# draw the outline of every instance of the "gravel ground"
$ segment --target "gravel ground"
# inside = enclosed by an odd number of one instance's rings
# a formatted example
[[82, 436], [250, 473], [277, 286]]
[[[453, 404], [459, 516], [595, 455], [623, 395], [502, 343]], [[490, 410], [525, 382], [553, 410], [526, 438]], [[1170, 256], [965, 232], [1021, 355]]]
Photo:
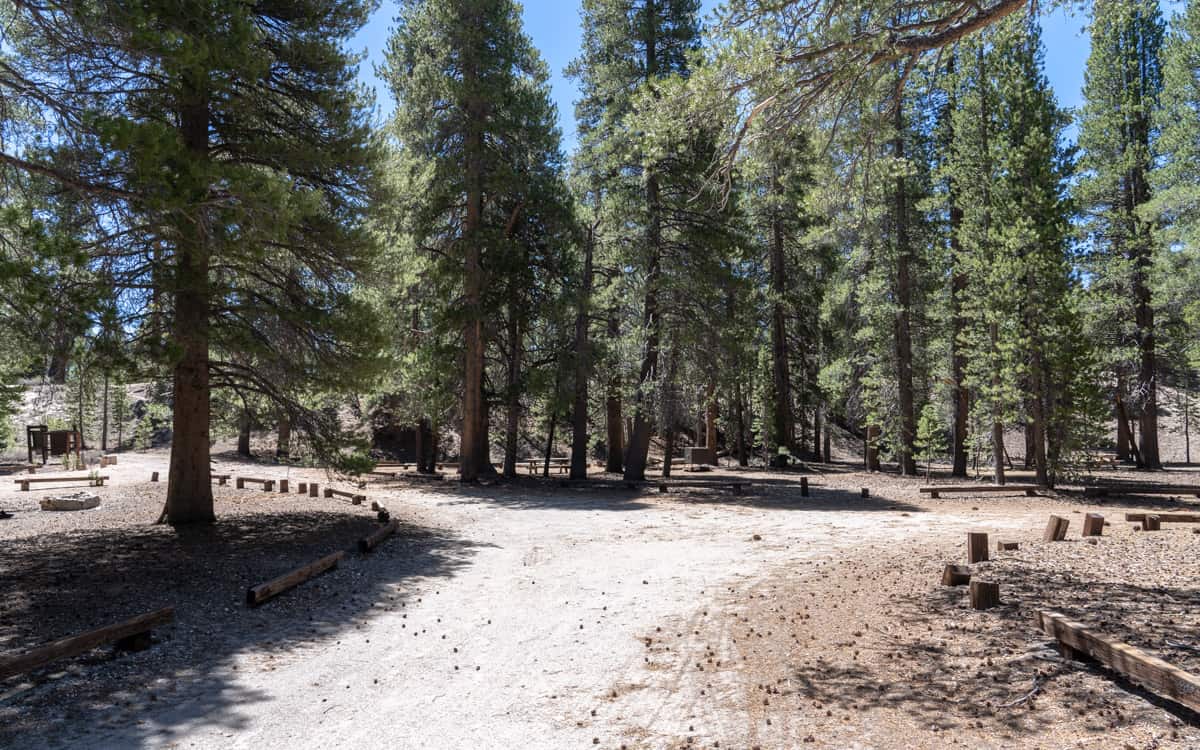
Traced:
[[[1187, 525], [1135, 533], [1122, 521], [1125, 510], [1180, 506], [1165, 499], [1084, 501], [1073, 496], [921, 499], [917, 481], [839, 470], [811, 477], [813, 497], [800, 499], [797, 474], [737, 473], [756, 490], [741, 498], [716, 489], [668, 493], [567, 489], [531, 482], [487, 488], [371, 483], [365, 492], [403, 522], [401, 532], [369, 557], [351, 556], [337, 569], [253, 610], [242, 605], [245, 588], [341, 548], [378, 525], [368, 508], [344, 501], [218, 488], [216, 527], [182, 536], [153, 524], [166, 487], [148, 482], [150, 470], [166, 471], [166, 455], [123, 455], [97, 510], [53, 514], [35, 509], [45, 489], [20, 494], [9, 479], [0, 486], [0, 506], [16, 516], [0, 522], [0, 650], [18, 650], [166, 605], [176, 606], [176, 624], [160, 629], [150, 650], [120, 656], [103, 649], [0, 683], [0, 747], [440, 747], [532, 748], [1045, 747], [1183, 748], [1200, 746], [1200, 722], [1092, 665], [1063, 661], [1033, 625], [1033, 610], [1052, 606], [1195, 671], [1200, 671], [1200, 604], [1195, 588], [1200, 537]], [[943, 564], [963, 561], [968, 529], [1022, 542], [1021, 549], [976, 566], [976, 574], [1001, 582], [1003, 606], [983, 613], [967, 609], [965, 591], [937, 585]], [[1083, 512], [1100, 511], [1112, 522], [1096, 546], [1077, 539]], [[1043, 545], [1039, 535], [1051, 511], [1071, 518], [1070, 542]], [[220, 461], [219, 472], [283, 479], [287, 469]], [[1200, 484], [1200, 474], [1175, 471], [1147, 478]], [[324, 473], [290, 470], [289, 480], [327, 482]], [[722, 473], [678, 476], [679, 482], [720, 480]]]

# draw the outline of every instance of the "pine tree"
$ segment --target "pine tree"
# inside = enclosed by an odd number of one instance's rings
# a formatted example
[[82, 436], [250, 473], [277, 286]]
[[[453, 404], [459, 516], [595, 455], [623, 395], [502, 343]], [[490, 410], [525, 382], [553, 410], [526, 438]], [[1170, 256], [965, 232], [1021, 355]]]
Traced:
[[[508, 408], [505, 473], [514, 474], [521, 398], [528, 387], [521, 358], [529, 335], [548, 335], [556, 352], [558, 332], [539, 329], [539, 321], [562, 320], [564, 287], [573, 276], [568, 253], [573, 250], [574, 230], [569, 194], [563, 181], [555, 110], [549, 99], [548, 73], [521, 27], [518, 7], [508, 0], [409, 1], [402, 3], [383, 72], [398, 102], [390, 130], [398, 146], [394, 159], [397, 184], [394, 223], [401, 236], [396, 261], [417, 267], [415, 284], [404, 292], [430, 322], [435, 333], [420, 345], [427, 350], [426, 361], [442, 372], [420, 377], [437, 382], [443, 398], [461, 386], [461, 479], [469, 483], [490, 470], [489, 405], [485, 354], [492, 344], [499, 346], [506, 364], [504, 401]], [[462, 331], [462, 369], [456, 374], [444, 369], [455, 348], [456, 331]], [[489, 310], [503, 310], [501, 321], [487, 316]], [[503, 343], [491, 332], [498, 327], [505, 331]], [[558, 368], [557, 356], [540, 366]], [[439, 306], [438, 299], [456, 300], [450, 307]]]
[[[340, 437], [333, 422], [299, 409], [299, 402], [252, 365], [260, 355], [296, 372], [306, 384], [337, 392], [372, 374], [373, 324], [349, 293], [352, 280], [368, 263], [374, 249], [360, 222], [369, 190], [374, 151], [369, 144], [367, 113], [355, 85], [353, 60], [342, 44], [366, 19], [370, 3], [351, 0], [307, 0], [303, 2], [146, 2], [11, 3], [13, 64], [2, 67], [0, 83], [4, 96], [47, 113], [41, 141], [18, 140], [23, 152], [0, 151], [0, 162], [16, 170], [41, 176], [82, 200], [90, 231], [77, 238], [95, 263], [112, 269], [111, 281], [129, 314], [125, 327], [138, 330], [136, 345], [173, 371], [174, 426], [165, 518], [173, 525], [212, 521], [214, 515], [210, 477], [210, 397], [212, 389], [238, 384], [297, 410], [315, 448], [331, 455]], [[250, 324], [267, 316], [297, 333], [298, 349], [281, 353]], [[228, 355], [250, 351], [248, 366]]]
[[[1093, 293], [1090, 313], [1093, 336], [1109, 354], [1108, 367], [1115, 384], [1119, 456], [1133, 450], [1140, 467], [1159, 468], [1156, 333], [1150, 274], [1157, 251], [1152, 225], [1141, 213], [1151, 197], [1149, 174], [1156, 155], [1153, 121], [1162, 85], [1160, 50], [1164, 33], [1157, 0], [1102, 0], [1094, 5], [1091, 32], [1092, 50], [1087, 63], [1079, 137], [1081, 174], [1075, 198], [1083, 214], [1084, 239], [1089, 252], [1088, 265]], [[1129, 419], [1136, 415], [1141, 446], [1130, 445]]]

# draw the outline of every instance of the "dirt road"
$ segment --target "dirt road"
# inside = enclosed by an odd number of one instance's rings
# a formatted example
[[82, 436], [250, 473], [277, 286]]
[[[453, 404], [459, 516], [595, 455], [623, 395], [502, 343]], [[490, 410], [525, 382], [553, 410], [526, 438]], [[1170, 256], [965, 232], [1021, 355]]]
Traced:
[[[121, 657], [120, 668], [78, 668], [7, 688], [0, 698], [0, 720], [27, 713], [16, 735], [0, 730], [0, 744], [16, 747], [454, 748], [685, 747], [945, 747], [950, 728], [976, 746], [1069, 746], [1085, 735], [1055, 730], [1027, 716], [996, 731], [992, 720], [939, 727], [938, 701], [887, 701], [885, 685], [834, 698], [828, 690], [803, 690], [802, 672], [818, 684], [824, 672], [844, 682], [847, 673], [813, 657], [850, 658], [863, 627], [897, 640], [912, 617], [897, 610], [901, 601], [923, 607], [945, 606], [950, 628], [962, 603], [947, 601], [934, 585], [941, 563], [960, 557], [964, 532], [975, 528], [1030, 542], [1039, 536], [1048, 508], [1081, 509], [1044, 499], [921, 501], [913, 483], [878, 483], [870, 498], [859, 497], [863, 476], [847, 472], [814, 479], [813, 497], [800, 499], [795, 477], [739, 475], [759, 485], [744, 498], [716, 489], [664, 495], [520, 487], [462, 490], [456, 487], [368, 488], [406, 527], [375, 556], [352, 559], [307, 592], [295, 592], [251, 612], [232, 599], [224, 608], [179, 606], [178, 623], [148, 652]], [[1119, 744], [1196, 740], [1196, 732], [1164, 711], [1150, 707], [1106, 736]], [[277, 495], [226, 493], [225, 524], [262, 514]], [[144, 514], [154, 509], [156, 486], [141, 499], [118, 486], [113, 492]], [[772, 697], [786, 693], [795, 704], [772, 720]], [[132, 484], [157, 458], [122, 466]], [[1029, 686], [1013, 675], [1002, 694], [1020, 696]], [[261, 495], [262, 506], [233, 510], [234, 500]], [[192, 645], [187, 659], [170, 654], [175, 643]], [[334, 549], [347, 544], [351, 534], [323, 540]], [[960, 690], [972, 689], [964, 666]]]

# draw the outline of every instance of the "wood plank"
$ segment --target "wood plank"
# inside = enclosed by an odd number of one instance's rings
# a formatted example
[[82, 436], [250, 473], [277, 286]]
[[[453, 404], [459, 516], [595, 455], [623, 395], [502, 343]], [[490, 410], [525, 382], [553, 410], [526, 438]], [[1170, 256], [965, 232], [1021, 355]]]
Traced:
[[1055, 542], [1064, 540], [1069, 526], [1069, 520], [1059, 516], [1051, 515], [1046, 526], [1043, 537], [1043, 542]]
[[939, 485], [919, 487], [919, 492], [929, 494], [936, 498], [941, 493], [968, 493], [975, 492], [988, 493], [1023, 492], [1027, 494], [1032, 494], [1042, 488], [1037, 485], [1023, 484], [992, 485], [979, 483], [972, 485]]
[[1155, 513], [1135, 512], [1133, 513], [1126, 513], [1125, 520], [1131, 522], [1143, 522], [1148, 515], [1157, 515], [1161, 523], [1200, 523], [1200, 514], [1196, 513]]
[[248, 606], [255, 606], [324, 572], [335, 567], [345, 556], [345, 551], [338, 551], [260, 585], [249, 588], [246, 594], [246, 602]]
[[399, 524], [399, 520], [392, 520], [367, 536], [359, 539], [357, 545], [360, 554], [365, 554], [373, 549], [398, 529]]
[[1166, 697], [1195, 711], [1200, 711], [1200, 678], [1138, 648], [1105, 636], [1056, 611], [1040, 610], [1036, 614], [1037, 624], [1047, 634], [1074, 650], [1086, 654], [1112, 669], [1128, 677], [1152, 692]]
[[121, 640], [147, 631], [157, 626], [171, 622], [174, 618], [174, 607], [167, 607], [162, 609], [135, 617], [125, 621], [77, 635], [64, 638], [26, 652], [8, 656], [0, 657], [0, 679], [24, 673], [59, 659], [77, 656], [107, 643]]

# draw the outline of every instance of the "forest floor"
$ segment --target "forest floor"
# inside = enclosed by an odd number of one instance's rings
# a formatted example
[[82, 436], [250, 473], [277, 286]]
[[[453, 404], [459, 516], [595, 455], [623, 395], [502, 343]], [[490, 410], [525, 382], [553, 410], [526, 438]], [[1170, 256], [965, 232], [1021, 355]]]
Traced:
[[[123, 454], [96, 510], [52, 513], [38, 510], [37, 499], [58, 489], [18, 492], [10, 477], [0, 483], [0, 507], [15, 514], [0, 524], [0, 655], [173, 604], [177, 621], [158, 630], [149, 650], [117, 656], [104, 649], [0, 682], [0, 747], [493, 748], [858, 748], [1031, 747], [1194, 748], [1200, 746], [1200, 719], [1088, 663], [1064, 661], [1033, 623], [1034, 609], [1054, 608], [1200, 673], [1200, 537], [1189, 524], [1165, 524], [1161, 532], [1136, 532], [1123, 519], [1127, 510], [1188, 507], [1197, 499], [1115, 497], [971, 495], [931, 500], [916, 491], [923, 481], [821, 466], [809, 475], [811, 498], [800, 497], [800, 474], [724, 471], [676, 476], [676, 482], [751, 481], [755, 487], [743, 496], [704, 487], [670, 492], [564, 488], [535, 480], [488, 487], [372, 481], [364, 492], [402, 522], [401, 531], [368, 557], [350, 553], [340, 567], [255, 609], [243, 605], [245, 589], [354, 542], [378, 524], [366, 504], [216, 487], [218, 524], [183, 536], [153, 523], [161, 509], [166, 484], [148, 482], [150, 471], [167, 472], [165, 453]], [[942, 565], [965, 560], [965, 531], [990, 532], [993, 561], [975, 566], [976, 574], [1001, 583], [1002, 606], [982, 613], [969, 609], [965, 589], [940, 586]], [[323, 472], [238, 463], [223, 455], [216, 469], [240, 475], [327, 483]], [[1155, 474], [1109, 473], [1108, 479], [1200, 484], [1200, 471], [1176, 470]], [[1111, 523], [1095, 546], [1078, 539], [1084, 512], [1102, 512]], [[1040, 536], [1050, 512], [1070, 518], [1068, 542], [1044, 544]], [[1020, 541], [1017, 552], [995, 553], [996, 539]]]

